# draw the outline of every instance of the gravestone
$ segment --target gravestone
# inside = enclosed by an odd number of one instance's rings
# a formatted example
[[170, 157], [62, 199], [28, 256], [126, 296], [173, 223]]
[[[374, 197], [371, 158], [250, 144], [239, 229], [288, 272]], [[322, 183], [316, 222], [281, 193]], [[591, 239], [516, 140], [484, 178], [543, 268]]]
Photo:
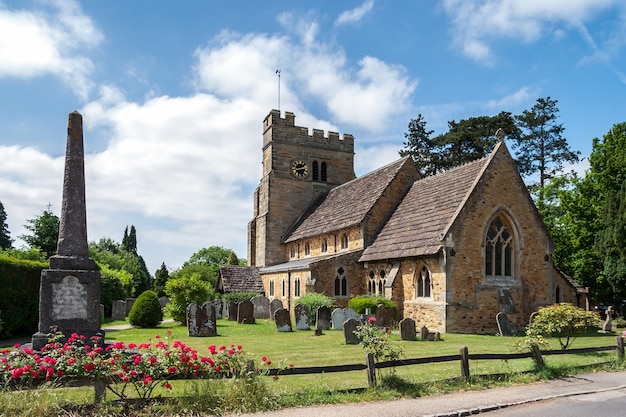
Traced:
[[130, 311], [136, 300], [136, 298], [128, 298], [124, 301], [126, 301], [126, 315], [127, 317], [130, 312]]
[[125, 320], [126, 316], [126, 301], [124, 300], [114, 300], [112, 306], [112, 320], [115, 321], [121, 321]]
[[353, 318], [356, 320], [358, 320], [358, 316], [356, 312], [353, 308], [349, 307], [347, 307], [343, 309], [344, 313], [344, 322], [349, 319], [352, 318]]
[[245, 300], [237, 304], [237, 322], [241, 324], [255, 324], [254, 313], [254, 306], [251, 301]]
[[340, 308], [336, 308], [331, 312], [332, 328], [335, 330], [342, 330], [343, 328], [343, 322], [346, 320], [344, 310]]
[[82, 116], [77, 112], [71, 112], [68, 117], [66, 151], [60, 220], [56, 255], [49, 258], [49, 269], [44, 269], [41, 273], [40, 286], [38, 331], [32, 337], [32, 347], [36, 350], [43, 348], [48, 342], [48, 334], [53, 326], [67, 338], [73, 333], [84, 335], [88, 340], [95, 335], [99, 337], [99, 343], [104, 344], [104, 334], [100, 325], [101, 276], [94, 261], [89, 256], [87, 237], [84, 161], [83, 128]]
[[238, 319], [238, 304], [234, 301], [229, 301], [227, 305], [228, 305], [228, 320], [231, 321], [237, 321]]
[[499, 331], [500, 336], [512, 336], [514, 333], [511, 327], [511, 325], [506, 314], [502, 312], [499, 312], [496, 316], [497, 323]]
[[358, 320], [354, 318], [350, 318], [343, 323], [343, 329], [345, 341], [346, 345], [356, 345], [360, 343], [360, 339], [354, 332], [359, 324]]
[[217, 300], [213, 300], [212, 303], [214, 305], [216, 314], [216, 319], [222, 319], [223, 315], [223, 301], [220, 299], [215, 299]]
[[420, 340], [426, 341], [427, 339], [428, 341], [429, 329], [425, 326], [423, 326], [420, 331]]
[[381, 304], [377, 305], [376, 318], [376, 324], [381, 327], [387, 328], [391, 328], [393, 325], [393, 309], [385, 306]]
[[257, 295], [250, 300], [253, 305], [254, 310], [253, 314], [255, 319], [268, 319], [271, 317], [270, 312], [269, 299], [266, 297], [261, 295]]
[[322, 306], [317, 309], [316, 318], [316, 329], [323, 330], [329, 330], [331, 326], [331, 312], [329, 307], [325, 306]]
[[208, 337], [217, 336], [217, 327], [215, 307], [211, 302], [206, 302], [201, 306], [199, 306], [195, 303], [189, 304], [186, 310], [187, 320], [188, 336], [193, 337]]
[[292, 327], [290, 314], [288, 310], [281, 308], [276, 311], [274, 315], [274, 319], [276, 326], [278, 332], [292, 332]]
[[614, 311], [612, 306], [609, 306], [606, 312], [606, 318], [604, 324], [603, 322], [602, 331], [604, 333], [608, 333], [612, 332], [612, 317], [611, 317]]
[[282, 309], [283, 307], [282, 301], [279, 299], [273, 299], [270, 303], [270, 314], [271, 318], [274, 318], [274, 316], [277, 310]]
[[300, 303], [294, 307], [294, 312], [296, 324], [296, 330], [310, 330], [310, 313], [308, 305]]
[[163, 297], [159, 297], [159, 302], [161, 306], [162, 309], [166, 307], [166, 306], [169, 302], [169, 298], [165, 296], [161, 296]]
[[400, 332], [401, 340], [412, 341], [416, 341], [416, 324], [414, 320], [410, 318], [406, 318], [401, 320], [399, 324], [400, 328]]

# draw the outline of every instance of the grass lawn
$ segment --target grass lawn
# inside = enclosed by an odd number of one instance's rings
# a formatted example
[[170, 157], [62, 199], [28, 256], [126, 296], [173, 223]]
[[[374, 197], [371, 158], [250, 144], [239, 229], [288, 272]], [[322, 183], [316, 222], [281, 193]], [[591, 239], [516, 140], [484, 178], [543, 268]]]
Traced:
[[[471, 380], [467, 381], [460, 379], [460, 365], [459, 361], [399, 367], [395, 369], [395, 377], [388, 379], [383, 387], [367, 390], [366, 371], [282, 376], [276, 382], [269, 377], [260, 378], [263, 383], [237, 391], [232, 383], [212, 380], [174, 381], [172, 391], [159, 390], [156, 394], [174, 398], [163, 415], [175, 414], [187, 409], [208, 414], [328, 403], [366, 401], [421, 396], [462, 389], [481, 389], [503, 384], [522, 383], [569, 372], [574, 367], [616, 361], [616, 351], [596, 353], [544, 356], [548, 370], [542, 373], [528, 372], [535, 369], [531, 359], [470, 361]], [[195, 349], [202, 355], [208, 355], [208, 345], [242, 345], [244, 351], [258, 365], [264, 355], [272, 361], [271, 367], [286, 367], [292, 364], [296, 367], [360, 364], [365, 364], [365, 353], [360, 345], [345, 345], [342, 331], [329, 330], [316, 337], [314, 331], [277, 332], [272, 320], [258, 320], [254, 325], [245, 325], [222, 319], [218, 321], [218, 336], [208, 338], [188, 337], [186, 328], [175, 322], [165, 322], [153, 329], [135, 328], [106, 332], [107, 342], [118, 341], [129, 343], [151, 343], [168, 338], [170, 343], [178, 340]], [[461, 347], [467, 346], [470, 354], [483, 353], [515, 353], [514, 343], [521, 337], [503, 337], [492, 335], [445, 334], [439, 342], [416, 341], [401, 341], [397, 331], [392, 334], [392, 342], [402, 347], [404, 359], [459, 354]], [[24, 411], [23, 404], [28, 403], [30, 407], [26, 415], [56, 415], [60, 407], [66, 409], [81, 403], [85, 406], [93, 401], [95, 391], [90, 387], [77, 388], [63, 388], [14, 392], [0, 392], [0, 415], [21, 415]], [[600, 334], [593, 330], [575, 340], [572, 348], [611, 346], [616, 345], [616, 334]], [[228, 396], [233, 396], [229, 403], [211, 408], [211, 401], [218, 403]], [[550, 339], [551, 349], [561, 349], [557, 339]], [[164, 411], [149, 407], [142, 416]], [[111, 322], [104, 326], [124, 324], [124, 322]], [[86, 410], [82, 409], [77, 415], [84, 415]], [[199, 401], [204, 404], [202, 409], [198, 409]], [[389, 376], [389, 370], [382, 371]]]

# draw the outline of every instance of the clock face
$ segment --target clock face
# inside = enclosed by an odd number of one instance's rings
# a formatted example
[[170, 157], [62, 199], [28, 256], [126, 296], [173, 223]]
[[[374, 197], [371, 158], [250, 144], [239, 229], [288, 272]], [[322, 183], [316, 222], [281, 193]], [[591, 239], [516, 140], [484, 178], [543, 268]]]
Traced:
[[297, 160], [292, 163], [292, 167], [291, 167], [293, 175], [298, 178], [305, 178], [308, 174], [308, 167], [307, 163], [301, 160]]

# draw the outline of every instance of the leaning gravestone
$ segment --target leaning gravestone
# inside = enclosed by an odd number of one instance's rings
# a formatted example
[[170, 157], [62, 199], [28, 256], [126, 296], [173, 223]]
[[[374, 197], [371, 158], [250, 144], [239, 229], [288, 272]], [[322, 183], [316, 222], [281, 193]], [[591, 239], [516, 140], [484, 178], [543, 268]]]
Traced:
[[414, 320], [410, 318], [405, 318], [399, 322], [401, 340], [412, 341], [416, 341], [416, 324]]
[[358, 320], [354, 318], [350, 318], [343, 323], [343, 329], [345, 341], [346, 345], [356, 345], [361, 342], [360, 338], [354, 333], [357, 328], [359, 324]]
[[234, 301], [229, 301], [227, 305], [228, 305], [228, 320], [231, 321], [237, 321], [238, 319], [238, 304]]
[[296, 324], [296, 330], [310, 330], [310, 313], [308, 305], [300, 303], [294, 307], [294, 312]]
[[124, 300], [114, 300], [112, 306], [112, 320], [115, 321], [121, 321], [125, 320], [126, 316], [126, 301]]
[[343, 322], [346, 320], [344, 310], [340, 308], [337, 308], [332, 311], [331, 316], [332, 325], [332, 329], [337, 330], [341, 330], [343, 327]]
[[281, 308], [276, 311], [274, 315], [274, 319], [276, 326], [278, 332], [292, 332], [292, 327], [290, 314], [288, 310]]
[[506, 314], [502, 312], [499, 312], [496, 316], [497, 323], [499, 331], [500, 336], [511, 336], [514, 334], [511, 327], [510, 323]]
[[255, 324], [254, 313], [254, 307], [252, 303], [248, 299], [238, 303], [237, 314], [237, 322], [241, 324]]
[[215, 307], [211, 302], [206, 302], [201, 306], [199, 306], [195, 303], [188, 305], [186, 310], [187, 320], [188, 336], [193, 337], [206, 337], [217, 336], [217, 327]]
[[322, 306], [317, 309], [316, 318], [316, 330], [329, 330], [331, 326], [331, 312], [329, 307], [325, 306]]
[[604, 324], [603, 322], [602, 331], [604, 333], [608, 333], [612, 332], [612, 317], [611, 317], [614, 311], [612, 306], [609, 306], [606, 312], [606, 318]]
[[387, 328], [391, 328], [393, 325], [393, 309], [385, 306], [381, 304], [377, 305], [376, 318], [376, 324], [381, 327]]
[[344, 313], [344, 322], [349, 319], [352, 318], [353, 318], [356, 320], [358, 320], [358, 316], [356, 312], [353, 308], [349, 307], [347, 307], [343, 309]]
[[254, 309], [254, 319], [270, 319], [270, 308], [269, 304], [270, 304], [269, 300], [266, 296], [259, 295], [252, 297], [250, 301], [253, 305]]
[[277, 310], [282, 309], [283, 307], [282, 301], [279, 299], [273, 299], [270, 303], [270, 314], [271, 318], [274, 318], [274, 316]]

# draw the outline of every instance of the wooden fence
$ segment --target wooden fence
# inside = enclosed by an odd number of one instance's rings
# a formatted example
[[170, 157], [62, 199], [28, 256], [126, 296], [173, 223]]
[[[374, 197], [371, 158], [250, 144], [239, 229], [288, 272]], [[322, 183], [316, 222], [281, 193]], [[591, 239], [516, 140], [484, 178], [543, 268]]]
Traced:
[[459, 355], [451, 355], [398, 360], [375, 363], [372, 355], [368, 353], [364, 364], [294, 368], [284, 369], [268, 369], [268, 375], [280, 375], [280, 376], [314, 374], [367, 370], [367, 379], [370, 386], [376, 385], [376, 369], [380, 369], [405, 366], [437, 363], [459, 361], [460, 365], [461, 376], [467, 380], [470, 376], [470, 360], [507, 360], [532, 358], [539, 368], [544, 366], [543, 356], [556, 355], [590, 353], [617, 350], [618, 362], [622, 362], [624, 358], [624, 339], [618, 335], [616, 346], [610, 346], [560, 350], [541, 350], [535, 346], [532, 352], [507, 354], [492, 354], [486, 353], [470, 354], [467, 347], [461, 347]]

